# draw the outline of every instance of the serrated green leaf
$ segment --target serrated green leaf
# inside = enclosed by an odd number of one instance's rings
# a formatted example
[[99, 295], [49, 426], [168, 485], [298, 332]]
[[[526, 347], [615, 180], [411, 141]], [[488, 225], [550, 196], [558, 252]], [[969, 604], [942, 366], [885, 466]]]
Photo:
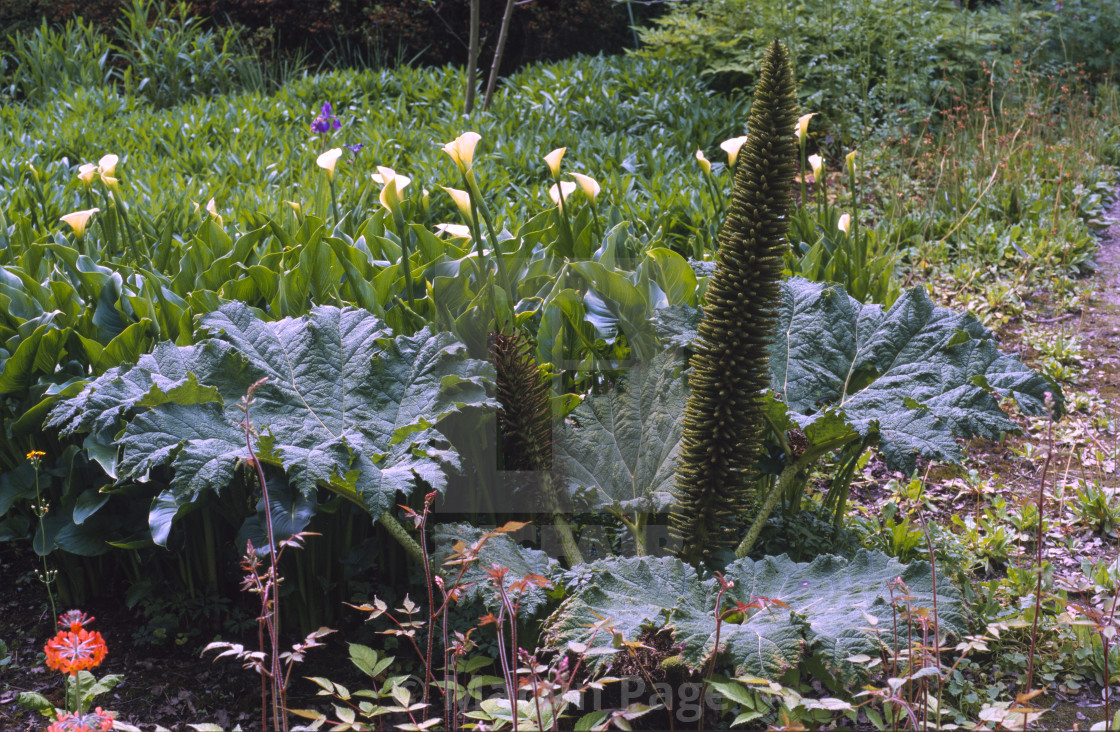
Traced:
[[[931, 575], [928, 564], [918, 562], [906, 567], [878, 552], [861, 551], [850, 561], [825, 555], [809, 563], [795, 563], [784, 555], [761, 560], [739, 559], [726, 567], [723, 574], [735, 585], [726, 591], [721, 608], [725, 611], [743, 603], [742, 622], [723, 622], [719, 642], [739, 673], [775, 680], [811, 651], [831, 670], [854, 677], [863, 670], [846, 660], [860, 651], [878, 655], [881, 643], [893, 643], [889, 583], [901, 577], [909, 592], [909, 608], [932, 608]], [[626, 641], [638, 641], [646, 631], [668, 628], [682, 648], [682, 658], [690, 668], [700, 669], [714, 650], [715, 612], [718, 583], [714, 577], [698, 578], [694, 569], [677, 559], [644, 557], [605, 560], [576, 567], [568, 584], [570, 596], [546, 622], [546, 634], [551, 647], [562, 647], [570, 641], [588, 642], [596, 626], [600, 635], [612, 633]], [[937, 595], [941, 629], [960, 637], [966, 627], [957, 593], [943, 586]], [[869, 629], [864, 613], [878, 618], [882, 639]], [[897, 585], [894, 596], [901, 599], [904, 591]]]
[[391, 337], [381, 320], [364, 311], [319, 307], [305, 317], [265, 323], [244, 304], [229, 303], [201, 318], [201, 330], [211, 337], [193, 346], [160, 345], [131, 369], [113, 369], [89, 384], [80, 396], [59, 404], [49, 421], [67, 432], [117, 428], [122, 418], [127, 426], [116, 444], [123, 449], [118, 469], [122, 479], [140, 477], [156, 466], [167, 464], [175, 470], [171, 488], [176, 497], [221, 490], [231, 481], [238, 462], [249, 458], [238, 404], [251, 383], [268, 379], [256, 392], [251, 418], [259, 437], [255, 448], [262, 460], [283, 466], [296, 489], [308, 496], [320, 482], [358, 496], [375, 518], [392, 505], [396, 491], [411, 492], [417, 475], [437, 490], [446, 486], [446, 473], [458, 460], [434, 430], [441, 418], [465, 408], [497, 406], [486, 392], [492, 368], [484, 362], [467, 359], [464, 348], [449, 335], [425, 329], [411, 336]]
[[[488, 538], [478, 551], [477, 560], [468, 564], [460, 581], [465, 597], [481, 599], [488, 608], [496, 611], [499, 606], [497, 589], [486, 570], [495, 564], [509, 570], [502, 581], [508, 592], [513, 583], [529, 575], [538, 575], [550, 579], [559, 572], [559, 563], [543, 551], [522, 547], [507, 533], [499, 533]], [[443, 575], [450, 581], [460, 578], [461, 564], [443, 564], [451, 556], [454, 545], [460, 541], [469, 546], [475, 545], [483, 535], [483, 530], [466, 524], [438, 524], [433, 527], [433, 538], [436, 548], [433, 556]], [[530, 585], [521, 597], [520, 611], [527, 617], [536, 613], [548, 600], [546, 589]]]
[[[922, 288], [909, 289], [887, 310], [877, 305], [861, 305], [841, 288], [794, 277], [782, 283], [778, 323], [772, 338], [770, 366], [771, 388], [788, 407], [790, 418], [809, 436], [811, 426], [827, 415], [834, 423], [824, 431], [834, 435], [840, 430], [839, 419], [862, 435], [875, 438], [890, 468], [912, 473], [917, 455], [956, 462], [962, 457], [954, 438], [980, 436], [995, 439], [1018, 428], [999, 407], [1001, 397], [1013, 397], [1028, 414], [1045, 414], [1045, 394], [1050, 391], [1060, 409], [1062, 396], [1059, 387], [1012, 356], [1000, 353], [992, 334], [971, 315], [936, 306]], [[692, 342], [698, 315], [686, 307], [659, 310], [654, 322], [661, 338], [672, 343]]]
[[558, 436], [555, 455], [564, 481], [570, 490], [591, 490], [596, 507], [612, 507], [625, 512], [664, 512], [672, 502], [673, 482], [682, 430], [680, 418], [688, 394], [680, 374], [683, 364], [677, 351], [666, 351], [647, 363], [638, 364], [627, 373], [625, 383], [604, 394], [591, 395], [569, 415], [575, 424], [564, 424]]

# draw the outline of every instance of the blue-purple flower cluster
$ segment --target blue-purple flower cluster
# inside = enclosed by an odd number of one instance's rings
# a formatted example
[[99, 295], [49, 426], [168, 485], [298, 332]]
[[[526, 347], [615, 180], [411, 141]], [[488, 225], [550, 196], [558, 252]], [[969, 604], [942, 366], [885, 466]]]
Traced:
[[322, 134], [339, 129], [340, 123], [337, 117], [333, 114], [331, 104], [327, 101], [323, 106], [319, 114], [316, 116], [311, 125], [311, 131]]

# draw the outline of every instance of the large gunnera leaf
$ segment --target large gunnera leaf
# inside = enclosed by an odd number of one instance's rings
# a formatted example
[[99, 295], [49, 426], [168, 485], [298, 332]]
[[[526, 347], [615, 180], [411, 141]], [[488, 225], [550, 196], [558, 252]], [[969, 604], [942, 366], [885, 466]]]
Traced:
[[304, 317], [265, 322], [243, 303], [230, 303], [201, 318], [201, 329], [211, 337], [192, 346], [177, 347], [165, 342], [133, 366], [112, 369], [88, 385], [82, 394], [57, 406], [48, 422], [66, 433], [120, 429], [116, 441], [122, 452], [118, 467], [120, 479], [139, 478], [156, 466], [167, 464], [175, 470], [170, 489], [181, 497], [224, 488], [232, 479], [237, 462], [248, 457], [239, 403], [250, 384], [267, 379], [256, 391], [250, 418], [259, 437], [255, 448], [261, 459], [284, 467], [294, 487], [308, 495], [321, 481], [337, 492], [360, 500], [375, 519], [391, 505], [396, 491], [410, 492], [417, 476], [439, 490], [446, 484], [445, 470], [457, 460], [433, 428], [444, 416], [467, 407], [495, 407], [485, 390], [492, 376], [489, 364], [467, 358], [465, 348], [450, 335], [424, 329], [412, 336], [393, 336], [384, 323], [366, 311], [320, 306]]
[[[778, 325], [772, 337], [770, 367], [771, 389], [787, 406], [790, 420], [803, 430], [823, 418], [840, 418], [862, 436], [875, 438], [890, 468], [911, 473], [918, 455], [957, 462], [961, 456], [954, 437], [982, 436], [994, 439], [1018, 428], [999, 407], [1001, 398], [1012, 396], [1028, 414], [1045, 414], [1045, 393], [1051, 392], [1058, 407], [1062, 406], [1059, 386], [1023, 365], [1016, 357], [1000, 353], [992, 334], [971, 315], [936, 306], [922, 287], [906, 291], [891, 308], [859, 304], [840, 287], [794, 277], [782, 283]], [[696, 329], [681, 306], [657, 319], [658, 335], [673, 343], [692, 342]]]
[[[485, 531], [467, 524], [438, 524], [433, 527], [434, 557], [448, 585], [457, 584], [462, 588], [464, 597], [481, 599], [488, 609], [497, 612], [500, 602], [495, 576], [489, 572], [496, 566], [506, 571], [501, 581], [510, 597], [519, 601], [519, 617], [526, 618], [535, 615], [548, 601], [547, 589], [559, 573], [560, 564], [544, 551], [523, 547], [504, 529]], [[539, 581], [524, 582], [527, 577], [548, 580], [547, 585]], [[523, 581], [523, 588], [520, 592], [515, 585]]]
[[[740, 559], [727, 566], [723, 576], [735, 584], [725, 593], [721, 607], [726, 611], [741, 603], [746, 612], [722, 623], [719, 647], [738, 672], [774, 679], [812, 653], [831, 671], [854, 678], [859, 670], [846, 660], [857, 653], [878, 656], [882, 644], [894, 644], [893, 628], [898, 627], [900, 645], [905, 646], [908, 628], [905, 611], [925, 609], [932, 619], [933, 599], [930, 565], [921, 561], [905, 566], [879, 552], [861, 551], [850, 561], [824, 554], [810, 563], [795, 563], [784, 555], [760, 560]], [[639, 558], [606, 560], [576, 567], [568, 584], [569, 597], [546, 623], [548, 641], [556, 647], [570, 641], [588, 642], [592, 628], [609, 618], [605, 626], [633, 642], [650, 630], [670, 629], [687, 666], [697, 670], [711, 657], [715, 642], [715, 609], [718, 581], [713, 577], [698, 579], [695, 570], [674, 558]], [[958, 594], [944, 583], [939, 587], [937, 609], [941, 630], [959, 637], [966, 629]], [[920, 638], [917, 625], [910, 632]]]
[[570, 490], [588, 490], [594, 505], [623, 512], [664, 512], [672, 502], [672, 486], [682, 432], [681, 419], [687, 394], [684, 380], [680, 374], [683, 364], [678, 352], [673, 350], [660, 354], [650, 361], [638, 364], [628, 372], [623, 383], [607, 393], [588, 397], [570, 416], [573, 424], [565, 424], [558, 436], [555, 455], [562, 480]]

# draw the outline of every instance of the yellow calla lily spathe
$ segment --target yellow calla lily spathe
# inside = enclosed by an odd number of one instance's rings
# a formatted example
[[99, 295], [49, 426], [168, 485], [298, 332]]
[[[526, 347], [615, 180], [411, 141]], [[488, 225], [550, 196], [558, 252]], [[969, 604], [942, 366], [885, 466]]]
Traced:
[[817, 114], [815, 113], [808, 113], [798, 118], [794, 131], [800, 143], [804, 141], [811, 118]]
[[747, 136], [743, 136], [730, 138], [720, 143], [720, 148], [725, 151], [728, 157], [728, 162], [729, 166], [734, 167], [737, 161], [737, 157], [742, 147], [747, 142]]
[[321, 168], [326, 171], [330, 180], [333, 181], [337, 163], [342, 154], [341, 148], [333, 148], [319, 155], [316, 160], [316, 164]]
[[855, 159], [857, 155], [857, 151], [852, 149], [845, 157], [845, 163], [848, 169], [850, 175], [854, 176], [856, 171], [855, 166]]
[[556, 205], [561, 205], [561, 193], [564, 201], [567, 201], [569, 197], [573, 194], [577, 186], [576, 182], [568, 181], [561, 181], [558, 188], [557, 184], [553, 184], [549, 190], [549, 196]]
[[551, 151], [544, 159], [549, 168], [551, 173], [554, 178], [558, 177], [560, 173], [561, 162], [566, 150], [566, 147], [562, 147]]
[[711, 164], [699, 148], [696, 152], [695, 156], [700, 166], [706, 175], [710, 175], [711, 171]]
[[100, 208], [93, 208], [88, 210], [76, 211], [62, 216], [59, 220], [69, 225], [72, 229], [76, 238], [80, 239], [84, 236], [89, 220], [95, 213], [99, 212]]
[[451, 142], [443, 146], [442, 150], [449, 155], [459, 168], [461, 172], [465, 174], [469, 173], [473, 163], [473, 158], [476, 147], [482, 136], [472, 131], [467, 131]]
[[570, 174], [575, 180], [584, 193], [591, 202], [594, 202], [601, 190], [599, 183], [589, 176], [574, 172]]

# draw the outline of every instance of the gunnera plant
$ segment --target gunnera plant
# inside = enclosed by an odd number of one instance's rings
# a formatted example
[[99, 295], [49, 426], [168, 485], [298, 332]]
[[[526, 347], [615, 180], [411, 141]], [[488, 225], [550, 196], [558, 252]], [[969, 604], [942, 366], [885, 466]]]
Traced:
[[764, 423], [761, 394], [768, 385], [768, 340], [776, 322], [783, 249], [787, 246], [788, 221], [797, 152], [794, 130], [797, 120], [796, 87], [787, 50], [775, 40], [765, 56], [748, 119], [748, 138], [739, 154], [730, 208], [719, 236], [716, 265], [707, 293], [689, 378], [690, 394], [685, 407], [682, 447], [675, 488], [675, 504], [670, 517], [672, 534], [682, 541], [681, 558], [695, 566], [734, 545], [740, 517], [750, 509], [754, 468], [760, 453]]

